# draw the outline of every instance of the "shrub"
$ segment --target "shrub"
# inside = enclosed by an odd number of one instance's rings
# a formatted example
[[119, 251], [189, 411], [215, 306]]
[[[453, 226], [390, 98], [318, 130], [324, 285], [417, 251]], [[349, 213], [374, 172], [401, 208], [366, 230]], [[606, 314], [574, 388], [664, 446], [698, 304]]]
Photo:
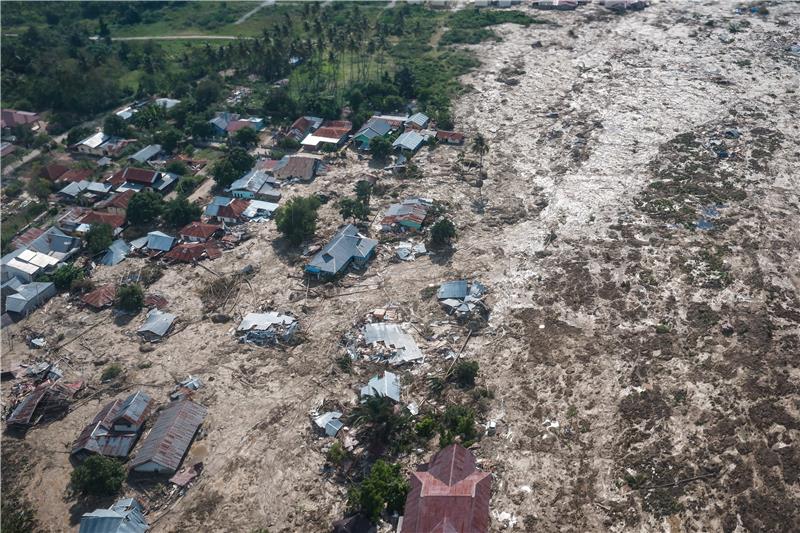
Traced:
[[88, 251], [92, 254], [96, 254], [104, 250], [113, 243], [113, 230], [111, 226], [107, 224], [96, 224], [91, 226], [90, 230], [86, 233], [86, 242]]
[[335, 441], [327, 452], [326, 457], [327, 461], [332, 464], [336, 466], [341, 465], [348, 455], [347, 451], [342, 445], [339, 441]]
[[116, 294], [116, 305], [117, 309], [128, 312], [138, 312], [142, 307], [144, 303], [144, 294], [142, 288], [137, 284], [131, 284], [129, 285], [122, 285], [118, 287]]
[[454, 368], [450, 379], [455, 382], [460, 388], [469, 388], [475, 386], [475, 377], [478, 375], [479, 365], [477, 361], [465, 361], [461, 360]]
[[299, 245], [304, 240], [313, 236], [316, 230], [317, 214], [317, 210], [320, 206], [320, 202], [318, 198], [314, 196], [296, 197], [291, 199], [277, 210], [275, 217], [277, 229], [294, 245]]
[[363, 202], [361, 200], [349, 198], [344, 198], [339, 201], [339, 211], [343, 219], [343, 220], [352, 219], [353, 221], [360, 220], [364, 221], [368, 219], [370, 214], [368, 206]]
[[377, 522], [384, 510], [402, 512], [409, 487], [405, 477], [401, 471], [400, 465], [388, 463], [382, 460], [378, 460], [373, 465], [369, 474], [360, 485], [351, 489], [348, 495], [349, 505], [352, 510], [362, 512], [373, 522]]
[[447, 218], [442, 218], [434, 224], [431, 230], [431, 237], [434, 244], [441, 245], [449, 245], [456, 236], [456, 229], [454, 224]]
[[165, 170], [170, 173], [182, 176], [188, 173], [188, 169], [187, 165], [183, 161], [177, 160], [173, 160], [166, 165]]
[[59, 290], [69, 290], [74, 282], [84, 278], [84, 271], [76, 266], [72, 263], [66, 263], [56, 270], [50, 277], [50, 279]]
[[116, 494], [121, 488], [126, 475], [125, 467], [118, 460], [96, 455], [89, 458], [71, 473], [71, 484], [73, 489], [84, 495], [99, 496], [110, 496]]
[[280, 149], [288, 151], [294, 151], [299, 150], [302, 146], [300, 142], [293, 138], [289, 137], [284, 137], [278, 141], [277, 145]]
[[105, 368], [101, 375], [101, 381], [108, 381], [113, 379], [120, 375], [123, 371], [122, 367], [118, 364], [112, 364]]
[[443, 448], [455, 442], [456, 438], [460, 438], [463, 446], [469, 446], [478, 435], [475, 426], [475, 416], [473, 411], [465, 406], [457, 405], [449, 405], [441, 416], [440, 437], [440, 445]]
[[434, 418], [430, 416], [423, 416], [420, 421], [416, 423], [415, 427], [415, 431], [418, 437], [422, 439], [427, 440], [433, 437], [436, 429], [436, 422]]

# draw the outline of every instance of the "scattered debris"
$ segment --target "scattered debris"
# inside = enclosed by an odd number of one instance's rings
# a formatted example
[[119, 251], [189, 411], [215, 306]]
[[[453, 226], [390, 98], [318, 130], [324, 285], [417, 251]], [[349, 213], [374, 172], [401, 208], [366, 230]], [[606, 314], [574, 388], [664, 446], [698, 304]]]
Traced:
[[157, 342], [167, 334], [176, 319], [176, 315], [165, 312], [158, 309], [152, 309], [147, 313], [147, 317], [145, 323], [136, 332], [149, 342]]
[[441, 306], [450, 314], [454, 314], [460, 318], [466, 318], [470, 316], [476, 308], [484, 315], [489, 312], [481, 300], [486, 291], [486, 287], [478, 282], [474, 282], [470, 283], [464, 280], [454, 281], [443, 283], [437, 293], [437, 298]]
[[340, 420], [342, 413], [337, 411], [330, 411], [316, 417], [314, 421], [318, 428], [323, 429], [327, 436], [334, 437], [344, 425]]
[[263, 313], [248, 313], [243, 319], [237, 329], [237, 334], [245, 333], [239, 337], [239, 341], [260, 346], [273, 345], [280, 341], [285, 342], [289, 342], [294, 335], [298, 327], [298, 323], [297, 319], [289, 315], [281, 314], [274, 311]]
[[399, 324], [381, 322], [383, 323], [367, 323], [364, 328], [364, 339], [367, 344], [373, 347], [372, 360], [387, 360], [391, 365], [396, 365], [424, 360], [424, 356], [412, 337], [403, 330]]
[[369, 380], [368, 384], [361, 388], [360, 397], [364, 399], [371, 396], [380, 397], [388, 397], [396, 402], [400, 402], [400, 382], [398, 377], [393, 373], [384, 370], [383, 377], [375, 376]]

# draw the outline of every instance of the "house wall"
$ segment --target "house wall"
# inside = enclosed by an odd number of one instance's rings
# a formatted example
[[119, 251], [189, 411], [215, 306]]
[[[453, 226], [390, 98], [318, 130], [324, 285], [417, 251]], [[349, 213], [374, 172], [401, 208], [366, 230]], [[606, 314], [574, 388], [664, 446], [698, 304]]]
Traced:
[[247, 190], [234, 190], [236, 191], [231, 191], [233, 197], [236, 198], [252, 199], [255, 198], [255, 194], [251, 191]]
[[173, 474], [175, 471], [162, 465], [156, 463], [152, 461], [150, 461], [137, 466], [132, 469], [137, 472], [164, 473]]

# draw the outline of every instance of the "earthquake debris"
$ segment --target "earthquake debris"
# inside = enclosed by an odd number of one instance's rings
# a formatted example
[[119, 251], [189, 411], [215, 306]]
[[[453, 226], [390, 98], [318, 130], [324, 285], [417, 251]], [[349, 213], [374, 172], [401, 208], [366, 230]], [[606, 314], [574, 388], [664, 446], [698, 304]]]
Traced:
[[381, 222], [381, 231], [388, 232], [393, 232], [413, 230], [416, 231], [421, 229], [425, 221], [428, 211], [434, 202], [430, 199], [420, 198], [411, 198], [399, 203], [393, 204], [388, 207]]
[[167, 334], [176, 319], [176, 315], [164, 312], [156, 308], [149, 311], [145, 322], [136, 332], [149, 342], [157, 342]]
[[113, 284], [108, 284], [99, 287], [92, 291], [81, 296], [81, 302], [95, 310], [100, 310], [112, 306], [116, 296], [116, 286]]
[[82, 515], [80, 523], [80, 532], [89, 533], [97, 532], [102, 533], [145, 533], [150, 527], [144, 516], [144, 509], [136, 499], [130, 498], [123, 498], [114, 503], [109, 509], [98, 509], [92, 512]]
[[[69, 409], [69, 404], [75, 393], [82, 385], [76, 387], [47, 380], [38, 385], [15, 405], [12, 412], [5, 421], [8, 428], [26, 429], [40, 423], [58, 419], [66, 415]], [[30, 390], [25, 387], [20, 387], [21, 390]], [[12, 398], [13, 403], [17, 398]]]
[[174, 484], [182, 488], [186, 487], [203, 472], [204, 465], [201, 461], [188, 467], [185, 467], [169, 479], [169, 482]]
[[289, 342], [294, 335], [298, 327], [297, 319], [289, 315], [272, 311], [264, 313], [248, 313], [243, 319], [237, 329], [237, 334], [242, 334], [239, 338], [239, 342], [254, 344], [260, 346], [273, 345], [279, 342]]
[[397, 258], [403, 261], [414, 261], [417, 255], [427, 255], [427, 250], [425, 244], [422, 242], [415, 244], [411, 241], [402, 241], [395, 246], [395, 254]]
[[361, 388], [360, 393], [362, 400], [372, 396], [377, 397], [387, 397], [396, 402], [400, 402], [400, 390], [401, 390], [399, 378], [394, 373], [384, 370], [383, 377], [375, 376], [369, 380], [368, 384]]
[[468, 282], [464, 280], [446, 282], [441, 285], [437, 293], [437, 298], [440, 304], [448, 314], [453, 314], [459, 318], [469, 318], [477, 308], [482, 315], [488, 314], [488, 310], [481, 300], [486, 291], [486, 287], [478, 282]]
[[412, 337], [403, 330], [399, 324], [385, 323], [367, 323], [364, 328], [364, 337], [365, 343], [371, 346], [373, 350], [370, 358], [379, 361], [385, 360], [394, 366], [410, 362], [422, 361], [424, 356]]
[[190, 375], [188, 378], [176, 384], [174, 389], [169, 398], [174, 401], [190, 398], [195, 391], [199, 390], [202, 386], [202, 381], [198, 378]]
[[330, 411], [316, 417], [314, 421], [317, 427], [324, 431], [327, 436], [334, 437], [344, 425], [340, 420], [342, 413], [337, 411]]
[[76, 440], [72, 448], [71, 455], [80, 461], [85, 459], [91, 455], [97, 454], [110, 457], [126, 458], [135, 444], [154, 403], [153, 399], [142, 391], [138, 391], [128, 396], [125, 400], [117, 399], [105, 405], [90, 423], [85, 427]]

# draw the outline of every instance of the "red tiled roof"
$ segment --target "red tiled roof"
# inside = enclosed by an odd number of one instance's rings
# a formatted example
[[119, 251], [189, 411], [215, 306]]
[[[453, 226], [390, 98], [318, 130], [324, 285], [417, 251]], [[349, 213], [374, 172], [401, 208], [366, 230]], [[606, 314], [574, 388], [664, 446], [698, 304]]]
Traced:
[[126, 209], [131, 199], [135, 193], [135, 191], [130, 189], [115, 195], [107, 201], [102, 202], [102, 204], [98, 204], [98, 207], [108, 208], [109, 207], [113, 207], [122, 209]]
[[46, 230], [36, 227], [32, 227], [27, 230], [23, 233], [19, 235], [12, 240], [12, 246], [16, 249], [27, 247], [30, 243], [43, 234]]
[[264, 170], [268, 171], [273, 170], [276, 165], [280, 160], [274, 159], [263, 160], [258, 162], [256, 166], [257, 170]]
[[207, 224], [199, 222], [193, 222], [180, 230], [179, 235], [182, 237], [191, 237], [207, 239], [211, 237], [215, 233], [221, 229], [220, 225]]
[[182, 243], [173, 248], [170, 252], [166, 253], [163, 257], [168, 260], [178, 262], [194, 262], [204, 258], [213, 259], [222, 256], [215, 243]]
[[235, 199], [225, 206], [221, 206], [218, 210], [217, 217], [220, 218], [236, 219], [241, 217], [242, 213], [246, 210], [249, 205], [249, 201], [242, 199]]
[[436, 135], [437, 139], [443, 140], [447, 140], [455, 142], [463, 142], [464, 138], [464, 134], [458, 132], [439, 130], [437, 130]]
[[61, 175], [58, 181], [73, 182], [79, 182], [83, 180], [87, 180], [92, 174], [92, 170], [88, 169], [70, 169]]
[[251, 121], [243, 120], [235, 120], [230, 122], [229, 122], [226, 129], [229, 133], [233, 133], [244, 128], [250, 128], [255, 129], [254, 125]]
[[312, 123], [304, 115], [295, 121], [294, 122], [289, 130], [298, 130], [304, 132], [310, 127]]
[[129, 167], [118, 171], [109, 178], [108, 182], [115, 186], [120, 185], [126, 181], [148, 185], [152, 185], [156, 180], [158, 175], [158, 171]]
[[167, 299], [162, 296], [154, 294], [146, 294], [144, 298], [144, 306], [148, 308], [154, 308], [162, 309], [167, 306], [168, 303]]
[[350, 129], [343, 128], [339, 128], [327, 126], [323, 126], [314, 132], [314, 136], [320, 137], [331, 138], [335, 138], [339, 139], [348, 133]]
[[2, 109], [0, 112], [0, 127], [5, 128], [12, 128], [19, 125], [23, 125], [35, 122], [39, 119], [39, 115], [32, 112], [20, 111], [8, 109]]
[[46, 166], [42, 168], [40, 172], [40, 176], [48, 179], [51, 181], [56, 181], [65, 173], [71, 169], [63, 165], [57, 164], [52, 164]]
[[82, 218], [80, 222], [86, 224], [107, 224], [114, 229], [122, 227], [125, 222], [125, 216], [121, 215], [117, 215], [109, 213], [96, 211], [91, 211]]
[[323, 123], [321, 127], [327, 127], [341, 129], [346, 129], [348, 133], [353, 126], [351, 121], [343, 120], [328, 120]]
[[114, 284], [109, 284], [100, 287], [82, 296], [81, 297], [81, 301], [85, 304], [95, 309], [100, 309], [111, 306], [113, 304], [116, 293], [116, 288]]
[[425, 471], [425, 467], [411, 475], [411, 487], [406, 501], [402, 533], [437, 532], [457, 532], [484, 533], [488, 531], [489, 515], [489, 502], [491, 487], [491, 475], [476, 468], [475, 459], [471, 452], [459, 445], [452, 445], [437, 453]]

